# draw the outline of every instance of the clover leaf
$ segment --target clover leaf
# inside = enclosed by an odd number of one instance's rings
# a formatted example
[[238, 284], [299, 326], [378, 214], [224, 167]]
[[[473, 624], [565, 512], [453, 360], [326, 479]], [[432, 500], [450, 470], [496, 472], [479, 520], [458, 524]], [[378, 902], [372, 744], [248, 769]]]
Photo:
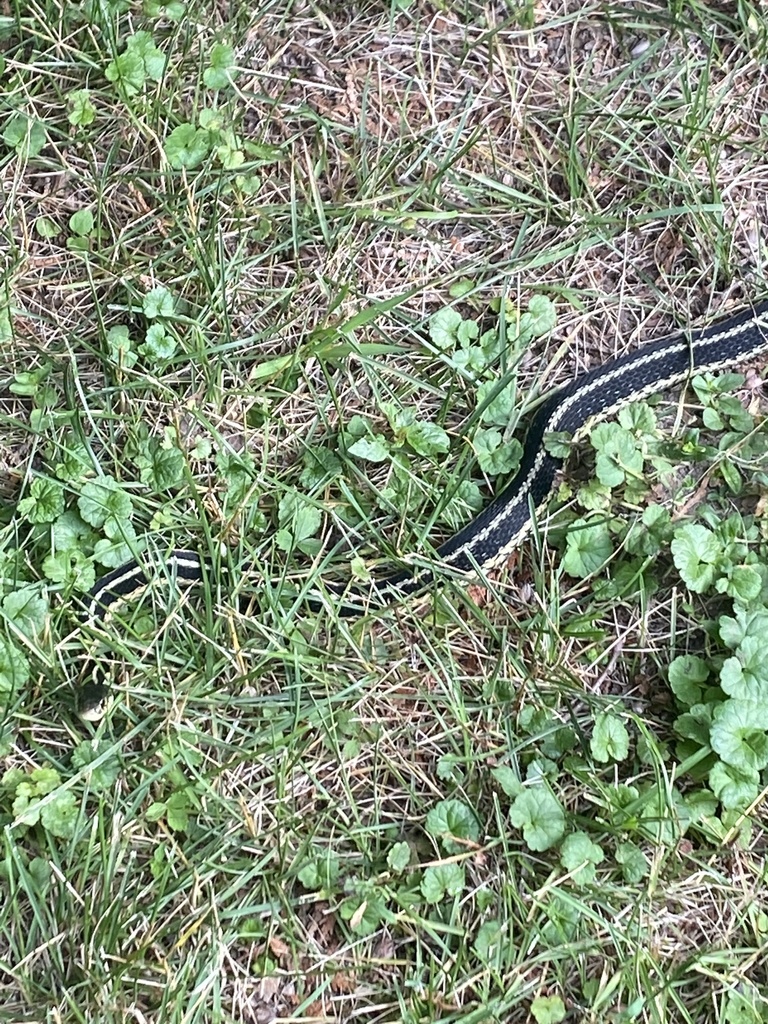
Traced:
[[42, 565], [43, 572], [46, 578], [56, 583], [66, 584], [81, 592], [88, 591], [95, 583], [95, 570], [91, 562], [84, 553], [76, 548], [55, 551], [44, 558]]
[[94, 121], [96, 114], [96, 110], [90, 98], [90, 94], [88, 89], [80, 89], [72, 92], [68, 95], [67, 100], [69, 108], [69, 112], [67, 118], [71, 125], [81, 127], [86, 127]]
[[546, 785], [536, 785], [525, 789], [514, 801], [510, 810], [510, 820], [513, 826], [522, 830], [525, 842], [531, 850], [540, 852], [548, 849], [560, 841], [565, 831], [565, 816], [561, 804]]
[[30, 669], [29, 664], [22, 650], [11, 641], [0, 636], [0, 697], [8, 698], [27, 684], [30, 676]]
[[505, 428], [509, 426], [516, 404], [516, 388], [514, 382], [510, 382], [499, 391], [499, 383], [495, 380], [489, 380], [482, 383], [477, 390], [477, 408], [482, 409], [481, 418], [482, 422]]
[[495, 919], [491, 919], [484, 922], [478, 930], [473, 946], [473, 951], [480, 961], [496, 970], [500, 970], [506, 954], [510, 947], [506, 925]]
[[277, 547], [287, 552], [295, 547], [312, 557], [319, 549], [319, 542], [315, 536], [322, 522], [322, 512], [302, 495], [292, 490], [287, 493], [278, 505], [278, 521], [281, 526], [276, 535]]
[[688, 654], [679, 656], [670, 663], [668, 672], [669, 684], [676, 697], [685, 705], [690, 707], [701, 702], [702, 698], [702, 686], [709, 677], [710, 670], [706, 662], [697, 656]]
[[533, 295], [529, 301], [527, 313], [523, 313], [520, 319], [521, 334], [527, 333], [535, 338], [549, 333], [554, 329], [557, 319], [556, 307], [548, 297], [541, 295]]
[[219, 42], [213, 46], [209, 55], [209, 64], [203, 73], [203, 79], [206, 86], [211, 89], [220, 90], [232, 83], [239, 73], [235, 67], [234, 52], [233, 47]]
[[566, 1011], [564, 1003], [560, 996], [538, 996], [531, 1002], [531, 1013], [537, 1024], [560, 1024], [564, 1019], [566, 1015]]
[[155, 81], [160, 81], [164, 73], [166, 64], [166, 58], [162, 51], [155, 45], [154, 40], [150, 32], [146, 31], [138, 31], [128, 38], [126, 46], [126, 52], [136, 56], [141, 60], [146, 76]]
[[718, 761], [710, 770], [708, 780], [710, 788], [726, 809], [742, 809], [747, 807], [757, 798], [759, 791], [760, 773], [753, 768], [739, 767]]
[[465, 872], [461, 865], [454, 862], [449, 862], [444, 864], [429, 867], [425, 871], [420, 886], [422, 894], [428, 903], [435, 904], [439, 902], [446, 896], [459, 896], [463, 890], [465, 883]]
[[193, 124], [185, 123], [174, 128], [166, 140], [164, 147], [165, 153], [169, 163], [174, 169], [193, 169], [199, 166], [206, 158], [210, 152], [211, 144], [210, 134], [206, 129], [196, 128]]
[[764, 704], [749, 700], [729, 699], [715, 709], [712, 723], [710, 727], [710, 742], [712, 747], [725, 763], [744, 770], [760, 771], [768, 765], [768, 710]]
[[622, 761], [627, 758], [629, 747], [629, 734], [623, 722], [618, 716], [608, 713], [603, 713], [596, 716], [590, 747], [593, 756], [596, 760], [604, 763], [610, 760]]
[[8, 147], [15, 150], [16, 154], [24, 159], [34, 158], [39, 155], [47, 142], [47, 135], [44, 125], [36, 119], [29, 118], [24, 114], [19, 112], [12, 115], [6, 124], [3, 134], [3, 140]]
[[103, 527], [109, 517], [119, 520], [128, 520], [133, 512], [133, 506], [130, 498], [115, 479], [109, 476], [103, 476], [97, 480], [88, 482], [84, 487], [78, 501], [78, 507], [80, 514], [84, 521], [97, 529]]
[[164, 447], [158, 439], [154, 438], [143, 445], [141, 453], [136, 457], [136, 463], [140, 471], [140, 478], [143, 483], [151, 488], [157, 493], [179, 486], [183, 479], [185, 462], [182, 452], [176, 447]]
[[736, 655], [725, 660], [720, 673], [720, 685], [724, 692], [733, 697], [756, 701], [768, 705], [768, 664], [765, 659], [765, 639], [748, 635], [742, 642], [737, 650]]
[[128, 50], [117, 56], [106, 67], [104, 73], [108, 81], [121, 85], [127, 96], [133, 96], [140, 92], [143, 87], [147, 77], [143, 59], [139, 53]]
[[105, 538], [101, 539], [95, 544], [93, 555], [95, 560], [108, 567], [114, 568], [133, 558], [146, 548], [146, 541], [137, 541], [133, 524], [129, 521], [124, 521], [108, 517], [104, 524]]
[[721, 545], [714, 533], [701, 524], [687, 524], [679, 529], [671, 543], [671, 550], [675, 565], [687, 587], [697, 593], [703, 593], [712, 585], [716, 574], [715, 567], [721, 556]]
[[474, 436], [473, 444], [481, 471], [489, 476], [493, 476], [511, 473], [519, 464], [522, 453], [522, 447], [516, 439], [504, 443], [502, 432], [495, 429], [479, 429]]
[[562, 560], [562, 567], [567, 574], [576, 578], [585, 578], [601, 568], [613, 552], [613, 545], [607, 524], [601, 521], [591, 523], [584, 519], [579, 519], [570, 524], [566, 538], [566, 550]]
[[413, 450], [422, 456], [431, 456], [449, 451], [450, 446], [449, 437], [445, 430], [438, 425], [430, 422], [417, 420], [404, 428], [403, 432], [406, 440]]
[[390, 849], [387, 855], [387, 864], [391, 871], [397, 874], [400, 874], [405, 871], [409, 864], [411, 859], [411, 848], [407, 842], [401, 841], [393, 845]]
[[615, 423], [600, 423], [592, 430], [590, 440], [597, 453], [595, 464], [596, 473], [599, 480], [604, 486], [611, 488], [619, 486], [626, 481], [640, 478], [643, 468], [643, 455], [637, 448], [635, 439], [629, 431]]
[[65, 503], [63, 489], [58, 482], [39, 477], [34, 479], [30, 485], [28, 496], [20, 500], [18, 504], [18, 511], [32, 523], [51, 523], [64, 511]]
[[162, 285], [158, 285], [152, 289], [142, 298], [142, 310], [147, 319], [167, 319], [172, 318], [175, 312], [175, 300], [169, 289]]
[[45, 627], [48, 610], [48, 604], [45, 598], [41, 596], [35, 587], [27, 586], [6, 595], [2, 601], [2, 610], [8, 620], [26, 637], [33, 638], [43, 633]]
[[463, 321], [461, 314], [455, 309], [449, 307], [438, 310], [430, 317], [429, 328], [430, 339], [439, 350], [446, 351], [455, 347], [458, 340], [458, 330]]
[[649, 869], [648, 861], [643, 851], [633, 843], [626, 842], [619, 845], [616, 850], [615, 856], [617, 863], [621, 865], [623, 878], [629, 883], [634, 885], [640, 882], [646, 875]]
[[595, 866], [604, 860], [603, 850], [593, 842], [585, 832], [576, 832], [567, 836], [562, 845], [560, 853], [560, 862], [578, 884], [590, 884], [595, 881], [596, 873]]
[[428, 812], [426, 823], [426, 829], [429, 834], [438, 839], [446, 852], [450, 854], [465, 852], [478, 841], [480, 833], [479, 823], [472, 809], [466, 804], [456, 799], [448, 799], [440, 802]]
[[386, 461], [389, 457], [389, 445], [385, 437], [379, 434], [375, 434], [371, 437], [361, 437], [346, 449], [350, 455], [371, 462], [377, 463]]

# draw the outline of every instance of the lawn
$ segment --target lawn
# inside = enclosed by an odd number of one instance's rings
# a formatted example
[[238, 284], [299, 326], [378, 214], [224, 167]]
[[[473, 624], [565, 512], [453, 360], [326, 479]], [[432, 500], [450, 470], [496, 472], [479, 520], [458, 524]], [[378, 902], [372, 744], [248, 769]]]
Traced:
[[[768, 1021], [768, 882], [765, 793], [768, 758], [768, 677], [763, 654], [768, 621], [768, 457], [762, 357], [631, 405], [578, 441], [546, 439], [569, 457], [545, 510], [505, 566], [467, 579], [434, 561], [435, 548], [473, 518], [514, 474], [531, 417], [544, 395], [609, 358], [764, 300], [768, 235], [768, 10], [763, 2], [362, 2], [167, 0], [4, 0], [0, 5], [0, 708], [0, 1022], [289, 1022], [758, 1024]], [[83, 597], [99, 576], [136, 558], [156, 580], [100, 625], [83, 620]], [[380, 601], [369, 587], [408, 559], [435, 572], [423, 594]], [[98, 722], [77, 715], [86, 664], [107, 672], [111, 701]], [[177, 588], [171, 551], [198, 551], [207, 565], [201, 585]]]

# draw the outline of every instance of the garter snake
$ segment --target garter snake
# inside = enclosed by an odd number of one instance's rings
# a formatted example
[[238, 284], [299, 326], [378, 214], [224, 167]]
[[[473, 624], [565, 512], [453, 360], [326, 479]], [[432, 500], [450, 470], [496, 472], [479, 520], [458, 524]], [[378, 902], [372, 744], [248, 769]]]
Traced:
[[[519, 469], [514, 478], [478, 517], [437, 548], [435, 561], [460, 573], [489, 570], [500, 566], [523, 539], [547, 501], [562, 460], [547, 452], [544, 442], [546, 433], [564, 432], [578, 439], [597, 421], [608, 417], [621, 407], [687, 380], [693, 374], [719, 370], [748, 360], [768, 350], [768, 301], [706, 328], [674, 334], [598, 366], [547, 397], [537, 411], [529, 427]], [[87, 597], [84, 619], [89, 627], [99, 627], [112, 606], [147, 585], [155, 573], [134, 560], [100, 577]], [[370, 591], [393, 600], [421, 589], [433, 578], [434, 568], [405, 570], [370, 584]], [[180, 583], [192, 584], [201, 580], [207, 566], [194, 550], [172, 550], [162, 568]], [[85, 686], [80, 713], [93, 718], [88, 709], [105, 691], [99, 683]], [[330, 588], [333, 593], [341, 593], [342, 588]]]

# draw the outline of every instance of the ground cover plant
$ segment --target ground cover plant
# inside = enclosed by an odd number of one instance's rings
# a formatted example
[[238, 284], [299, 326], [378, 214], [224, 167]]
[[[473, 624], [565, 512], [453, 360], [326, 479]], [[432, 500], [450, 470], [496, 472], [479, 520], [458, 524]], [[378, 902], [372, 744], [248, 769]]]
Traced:
[[[425, 595], [343, 617], [336, 583], [365, 583], [405, 554], [425, 559], [514, 475], [531, 412], [550, 389], [645, 340], [765, 298], [766, 11], [759, 2], [427, 4], [416, 0], [354, 4], [11, 0], [0, 8], [0, 163], [3, 185], [0, 311], [0, 748], [0, 1018], [66, 1021], [674, 1022], [757, 1024], [768, 1019], [768, 914], [764, 796], [768, 753], [766, 435], [761, 360], [627, 407], [575, 446], [563, 435], [546, 441], [569, 459], [544, 516], [505, 568], [469, 583], [443, 571]], [[104, 632], [83, 628], [77, 604], [98, 576], [136, 556], [152, 559], [160, 583], [118, 609]], [[92, 655], [111, 673], [113, 704], [98, 725], [80, 722], [73, 706], [83, 663]], [[201, 551], [212, 564], [202, 586], [178, 593], [163, 558], [175, 546]]]

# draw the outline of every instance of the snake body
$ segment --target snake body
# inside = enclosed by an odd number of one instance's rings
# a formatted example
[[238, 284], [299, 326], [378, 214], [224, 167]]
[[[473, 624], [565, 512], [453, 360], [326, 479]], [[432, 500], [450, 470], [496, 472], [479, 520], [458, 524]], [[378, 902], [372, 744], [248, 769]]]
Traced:
[[[437, 548], [434, 564], [448, 566], [459, 573], [483, 572], [499, 567], [523, 540], [548, 499], [563, 460], [548, 452], [543, 441], [548, 433], [563, 432], [578, 438], [594, 424], [626, 405], [689, 379], [692, 375], [724, 369], [768, 351], [768, 301], [711, 326], [670, 336], [602, 364], [547, 397], [535, 414], [528, 431], [519, 470], [502, 492], [470, 523]], [[90, 628], [101, 625], [112, 606], [146, 586], [157, 573], [134, 560], [102, 576], [88, 594], [83, 619]], [[367, 585], [370, 593], [394, 599], [420, 590], [434, 577], [434, 567], [403, 570]], [[183, 585], [201, 581], [208, 567], [196, 551], [180, 549], [170, 552], [164, 565], [165, 574]]]

